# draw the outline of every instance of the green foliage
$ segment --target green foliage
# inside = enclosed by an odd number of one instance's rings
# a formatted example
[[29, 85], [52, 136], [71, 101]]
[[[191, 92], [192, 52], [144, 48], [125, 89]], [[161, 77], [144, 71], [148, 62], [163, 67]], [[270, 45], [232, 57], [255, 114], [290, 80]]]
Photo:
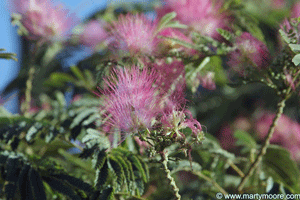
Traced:
[[92, 186], [78, 178], [69, 175], [64, 172], [56, 163], [50, 164], [49, 161], [39, 158], [27, 158], [23, 155], [12, 152], [5, 151], [1, 151], [0, 154], [1, 182], [4, 181], [8, 183], [3, 189], [7, 199], [26, 199], [39, 200], [48, 199], [46, 193], [48, 189], [44, 187], [47, 183], [51, 189], [55, 190], [71, 198], [80, 200], [85, 198], [93, 193], [93, 189]]
[[71, 67], [70, 67], [72, 74], [72, 75], [67, 73], [57, 72], [51, 74], [49, 79], [45, 81], [44, 85], [51, 87], [62, 87], [66, 85], [67, 83], [71, 83], [77, 86], [77, 87], [81, 87], [85, 88], [89, 91], [91, 91], [95, 89], [96, 87], [96, 82], [93, 75], [91, 71], [87, 70], [87, 69], [82, 72], [78, 67], [74, 66], [73, 66]]
[[[129, 192], [132, 194], [140, 195], [139, 194], [143, 189], [143, 185], [148, 181], [149, 177], [148, 167], [144, 161], [140, 157], [121, 147], [117, 147], [106, 153], [104, 149], [101, 151], [94, 151], [94, 166], [96, 170], [95, 187], [99, 189], [103, 188], [106, 182], [109, 181], [109, 177], [112, 177], [116, 181], [114, 185], [115, 191]], [[140, 191], [136, 193], [137, 189]]]
[[[0, 60], [1, 59], [7, 59], [7, 60], [11, 59], [17, 61], [19, 60], [16, 58], [16, 54], [12, 53], [0, 53]], [[0, 49], [0, 52], [3, 51], [5, 51], [5, 49]]]
[[169, 13], [163, 16], [160, 20], [157, 26], [156, 33], [156, 34], [158, 33], [165, 28], [183, 28], [183, 29], [187, 28], [187, 26], [179, 23], [178, 21], [172, 21], [176, 16], [177, 14], [174, 12], [170, 12], [172, 13]]
[[290, 189], [293, 193], [298, 193], [300, 192], [299, 188], [300, 188], [299, 182], [300, 184], [300, 173], [296, 163], [295, 162], [291, 160], [290, 153], [285, 149], [281, 147], [275, 145], [271, 145], [267, 150], [267, 152], [264, 158], [263, 159], [263, 165], [264, 171], [276, 181], [283, 183], [285, 187]]
[[230, 32], [223, 29], [218, 28], [217, 30], [220, 35], [227, 40], [227, 41], [232, 42], [233, 40], [234, 35]]
[[250, 134], [242, 130], [237, 130], [236, 132], [235, 130], [234, 137], [237, 139], [236, 144], [237, 146], [241, 146], [243, 147], [241, 151], [241, 153], [247, 153], [251, 151], [252, 149], [256, 149], [257, 147], [256, 141], [254, 140]]
[[[296, 65], [294, 66], [298, 66], [300, 63], [300, 54], [296, 54], [298, 55], [295, 55], [293, 59], [292, 58], [292, 62]], [[299, 44], [298, 46], [300, 46]]]
[[9, 143], [12, 149], [16, 149], [20, 141], [20, 137], [22, 137], [21, 132], [22, 134], [25, 130], [26, 135], [25, 137], [27, 142], [32, 142], [37, 135], [44, 137], [46, 142], [48, 143], [54, 140], [54, 139], [57, 135], [62, 133], [64, 132], [64, 128], [60, 127], [58, 127], [46, 121], [39, 121], [21, 116], [16, 116], [14, 117], [1, 117], [0, 120], [0, 135], [1, 133], [0, 139], [5, 140], [7, 144], [8, 143]]

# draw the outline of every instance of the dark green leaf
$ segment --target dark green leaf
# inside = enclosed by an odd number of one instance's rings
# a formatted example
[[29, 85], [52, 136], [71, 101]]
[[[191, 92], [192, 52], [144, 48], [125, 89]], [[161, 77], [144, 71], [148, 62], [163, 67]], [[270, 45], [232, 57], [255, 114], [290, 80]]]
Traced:
[[145, 182], [149, 181], [147, 180], [147, 176], [145, 171], [140, 161], [137, 157], [138, 156], [132, 155], [131, 155], [127, 157], [130, 162], [132, 163], [133, 169], [138, 171], [139, 172], [140, 172], [142, 180]]
[[101, 189], [102, 185], [104, 185], [107, 180], [109, 171], [108, 170], [108, 166], [107, 159], [106, 159], [101, 169], [99, 167], [96, 171], [95, 186], [97, 189]]
[[246, 132], [242, 130], [238, 130], [234, 132], [234, 136], [237, 140], [236, 144], [239, 146], [244, 146], [248, 147], [248, 150], [255, 149], [256, 149], [257, 145], [255, 140], [253, 139], [251, 135]]
[[7, 199], [8, 200], [15, 200], [14, 195], [15, 197], [17, 186], [15, 184], [11, 183], [10, 183], [6, 185], [5, 186], [5, 192]]
[[29, 186], [31, 189], [35, 198], [35, 200], [46, 200], [46, 196], [42, 180], [38, 172], [32, 168], [30, 168], [29, 171], [29, 180], [30, 184]]
[[95, 160], [95, 164], [94, 168], [96, 169], [98, 168], [102, 168], [102, 167], [105, 162], [107, 157], [106, 156], [106, 149], [101, 149], [103, 150], [97, 151], [97, 154], [96, 152], [94, 156], [96, 157], [93, 159], [97, 159]]
[[6, 179], [7, 181], [16, 183], [18, 180], [19, 174], [22, 168], [22, 164], [18, 157], [12, 157], [12, 156], [8, 158], [6, 165]]
[[274, 145], [270, 145], [267, 150], [266, 154], [263, 158], [263, 166], [265, 171], [268, 175], [272, 176], [275, 181], [278, 181], [284, 183], [285, 187], [289, 188], [290, 189], [295, 193], [299, 193], [300, 191], [300, 173], [296, 163], [293, 161], [291, 159], [289, 151], [281, 147]]
[[91, 192], [92, 190], [92, 186], [87, 183], [83, 181], [82, 180], [75, 177], [70, 176], [66, 174], [58, 174], [56, 175], [51, 175], [51, 176], [61, 180], [67, 181], [70, 184], [76, 187], [81, 190], [85, 191], [86, 192]]
[[72, 187], [65, 182], [56, 178], [52, 177], [43, 177], [43, 180], [45, 180], [51, 188], [65, 195], [66, 195], [72, 199], [77, 200], [81, 200], [80, 196], [79, 196], [74, 192]]
[[91, 156], [98, 147], [97, 146], [96, 144], [95, 146], [94, 146], [90, 148], [84, 148], [84, 150], [83, 150], [81, 154], [80, 152], [79, 158], [87, 158]]
[[117, 182], [119, 186], [120, 188], [124, 182], [125, 178], [125, 176], [122, 165], [119, 162], [119, 160], [112, 156], [109, 157], [109, 162], [116, 176]]
[[19, 176], [18, 183], [20, 194], [22, 198], [20, 199], [25, 200], [33, 200], [34, 198], [32, 191], [30, 187], [29, 178], [29, 171], [31, 167], [30, 165], [26, 164], [22, 169]]
[[99, 196], [99, 200], [112, 200], [114, 196], [113, 193], [114, 195], [114, 189], [111, 187], [104, 189], [100, 197]]

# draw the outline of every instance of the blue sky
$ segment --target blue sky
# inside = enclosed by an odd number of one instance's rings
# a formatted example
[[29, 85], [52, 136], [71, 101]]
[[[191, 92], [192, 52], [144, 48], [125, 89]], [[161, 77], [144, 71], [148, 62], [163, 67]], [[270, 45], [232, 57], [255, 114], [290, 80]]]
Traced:
[[[19, 54], [19, 45], [18, 36], [16, 32], [16, 27], [12, 27], [10, 23], [10, 14], [8, 10], [5, 2], [9, 2], [11, 0], [0, 0], [0, 25], [1, 29], [0, 34], [0, 48], [6, 49], [6, 52], [11, 52]], [[60, 0], [64, 5], [72, 11], [76, 13], [83, 20], [99, 9], [104, 8], [107, 4], [107, 2], [112, 2], [105, 0]], [[7, 84], [17, 76], [19, 68], [20, 68], [19, 63], [12, 60], [6, 60], [0, 59], [0, 94]], [[12, 112], [17, 112], [16, 102], [17, 98], [15, 96], [14, 100], [13, 100], [5, 104], [5, 107]], [[134, 0], [136, 1], [131, 0], [127, 0], [124, 2], [146, 2], [148, 1]], [[114, 2], [118, 3], [118, 2], [122, 3], [125, 1], [117, 0], [111, 0]]]

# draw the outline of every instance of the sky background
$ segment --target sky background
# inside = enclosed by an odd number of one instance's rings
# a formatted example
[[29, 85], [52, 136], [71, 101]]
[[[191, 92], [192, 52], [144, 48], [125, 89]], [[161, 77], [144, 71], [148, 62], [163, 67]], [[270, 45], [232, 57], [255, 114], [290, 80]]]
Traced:
[[[19, 60], [20, 60], [19, 53], [20, 55], [20, 43], [19, 38], [16, 31], [17, 29], [16, 27], [12, 27], [10, 23], [10, 14], [6, 3], [12, 0], [0, 0], [0, 39], [0, 48], [6, 49], [6, 52], [16, 53]], [[146, 2], [148, 1], [136, 0], [128, 0], [124, 1], [118, 0], [82, 0], [58, 0], [54, 2], [62, 2], [71, 12], [75, 12], [80, 19], [83, 20], [90, 16], [98, 10], [106, 7], [108, 3], [115, 2]], [[20, 68], [19, 63], [15, 61], [11, 60], [6, 60], [0, 59], [0, 96], [6, 85], [16, 77]], [[16, 105], [17, 101], [17, 95], [10, 102], [5, 103], [5, 107], [10, 111], [14, 113], [18, 110]], [[76, 63], [77, 58], [75, 58], [69, 62]], [[14, 93], [17, 94], [17, 91]], [[7, 99], [8, 97], [3, 98]]]

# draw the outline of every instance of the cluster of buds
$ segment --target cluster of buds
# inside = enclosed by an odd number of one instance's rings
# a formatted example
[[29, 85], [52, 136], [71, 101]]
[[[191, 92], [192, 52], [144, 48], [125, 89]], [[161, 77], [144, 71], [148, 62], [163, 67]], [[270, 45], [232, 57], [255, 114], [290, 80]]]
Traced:
[[300, 69], [299, 64], [300, 64], [299, 60], [300, 54], [299, 55], [300, 43], [299, 33], [300, 27], [300, 22], [296, 17], [291, 19], [285, 19], [281, 26], [280, 33], [282, 37], [282, 45], [281, 50], [279, 54], [274, 61], [270, 69], [271, 73], [272, 80], [276, 85], [280, 94], [282, 94], [288, 97], [295, 92], [299, 92], [300, 79]]

